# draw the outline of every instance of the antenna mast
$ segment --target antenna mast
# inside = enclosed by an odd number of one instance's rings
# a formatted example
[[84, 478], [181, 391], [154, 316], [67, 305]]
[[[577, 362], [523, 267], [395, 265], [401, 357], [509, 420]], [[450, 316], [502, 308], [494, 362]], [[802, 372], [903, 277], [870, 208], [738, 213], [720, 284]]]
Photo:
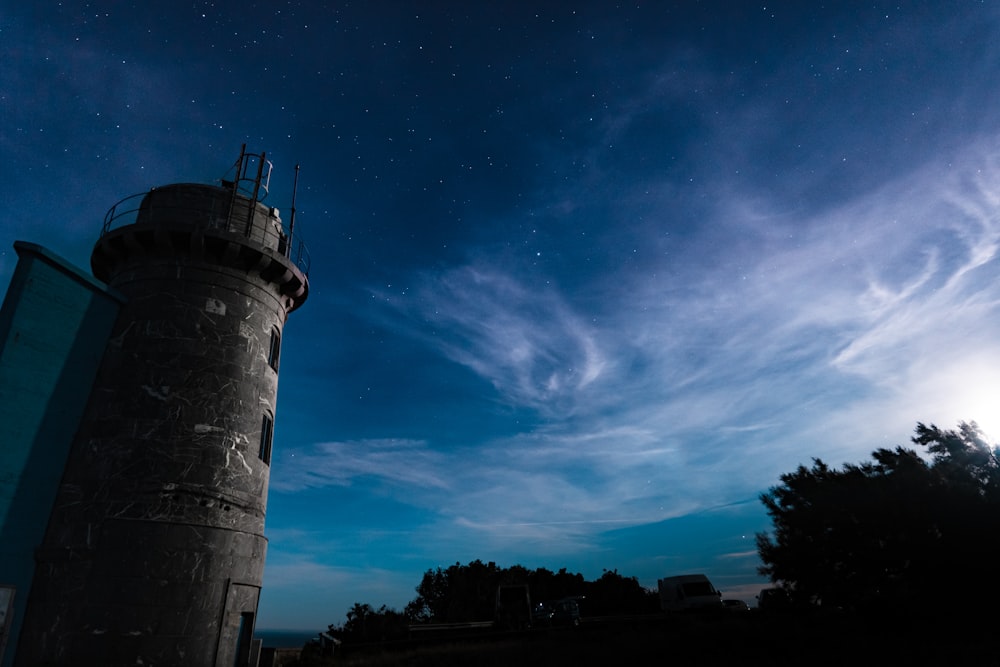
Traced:
[[295, 203], [297, 190], [297, 185], [300, 167], [300, 164], [296, 164], [293, 185], [290, 220], [289, 221], [289, 237], [293, 239], [295, 221], [296, 209]]

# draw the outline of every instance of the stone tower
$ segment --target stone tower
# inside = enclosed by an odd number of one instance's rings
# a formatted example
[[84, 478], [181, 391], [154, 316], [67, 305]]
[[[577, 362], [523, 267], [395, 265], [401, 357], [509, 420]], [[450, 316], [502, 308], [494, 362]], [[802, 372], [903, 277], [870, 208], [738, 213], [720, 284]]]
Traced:
[[308, 256], [293, 234], [295, 210], [286, 229], [277, 210], [264, 204], [272, 167], [263, 154], [247, 154], [244, 147], [230, 177], [219, 185], [172, 184], [121, 201], [110, 210], [90, 261], [95, 276], [126, 297], [105, 351], [81, 425], [75, 437], [41, 548], [17, 654], [17, 665], [245, 665], [249, 659], [266, 550], [263, 533], [283, 327], [288, 317], [308, 296]]

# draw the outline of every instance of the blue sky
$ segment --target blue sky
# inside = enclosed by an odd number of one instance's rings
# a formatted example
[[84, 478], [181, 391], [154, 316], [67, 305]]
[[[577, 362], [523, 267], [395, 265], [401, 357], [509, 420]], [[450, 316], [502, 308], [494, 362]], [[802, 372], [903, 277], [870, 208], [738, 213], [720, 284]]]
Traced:
[[86, 268], [106, 209], [123, 197], [171, 182], [212, 182], [227, 172], [244, 142], [275, 162], [269, 204], [289, 211], [294, 164], [302, 163], [295, 224], [312, 253], [310, 297], [285, 330], [266, 534], [270, 541], [258, 627], [324, 629], [357, 602], [403, 607], [426, 569], [474, 560], [579, 571], [591, 579], [612, 568], [652, 586], [658, 576], [705, 571], [728, 596], [750, 599], [761, 584], [752, 534], [769, 526], [757, 496], [797, 466], [819, 456], [833, 465], [864, 459], [875, 447], [906, 444], [917, 420], [949, 427], [975, 419], [997, 442], [1000, 420], [1000, 13], [992, 3], [837, 3], [605, 2], [429, 3], [39, 2], [0, 6], [0, 199], [0, 281], [6, 285], [15, 263], [14, 239], [32, 240]]

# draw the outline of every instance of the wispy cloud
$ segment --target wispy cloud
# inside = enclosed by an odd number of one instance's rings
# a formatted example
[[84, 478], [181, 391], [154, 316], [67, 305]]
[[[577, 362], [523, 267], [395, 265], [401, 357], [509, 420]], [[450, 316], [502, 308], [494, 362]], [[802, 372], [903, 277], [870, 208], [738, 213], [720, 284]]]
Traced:
[[[838, 431], [822, 433], [818, 427], [848, 420], [870, 424], [872, 406], [893, 412], [880, 419], [903, 442], [916, 419], [925, 419], [932, 399], [952, 403], [942, 392], [962, 390], [957, 372], [970, 373], [970, 360], [990, 361], [1000, 353], [989, 335], [1000, 304], [996, 276], [998, 229], [994, 191], [1000, 182], [995, 153], [972, 151], [951, 161], [950, 176], [941, 176], [940, 165], [930, 164], [837, 209], [802, 216], [793, 234], [770, 238], [759, 194], [751, 215], [736, 202], [723, 203], [718, 210], [735, 217], [719, 220], [735, 237], [733, 250], [719, 250], [716, 268], [674, 277], [677, 286], [643, 270], [606, 277], [615, 301], [602, 304], [602, 325], [554, 288], [532, 289], [499, 265], [485, 262], [427, 276], [406, 311], [414, 335], [488, 380], [509, 401], [535, 409], [546, 418], [539, 430], [450, 453], [446, 461], [425, 448], [327, 447], [336, 458], [350, 452], [331, 479], [344, 484], [352, 476], [379, 475], [395, 483], [442, 490], [440, 512], [464, 528], [509, 535], [513, 527], [568, 535], [601, 529], [605, 521], [650, 522], [693, 509], [691, 498], [709, 504], [774, 483], [778, 471], [820, 454], [857, 458], [881, 443], [839, 439]], [[741, 250], [749, 242], [768, 242], [768, 252], [749, 258]], [[441, 479], [437, 465], [448, 467], [448, 484]], [[991, 375], [983, 369], [978, 391]]]
[[282, 453], [282, 474], [276, 477], [272, 485], [273, 490], [288, 492], [327, 486], [348, 486], [360, 479], [366, 479], [372, 484], [384, 484], [392, 487], [446, 489], [450, 486], [445, 478], [443, 455], [428, 448], [424, 441], [380, 439], [357, 441], [320, 443], [307, 448], [293, 449]]
[[464, 266], [436, 274], [429, 273], [423, 276], [409, 300], [387, 300], [411, 318], [409, 331], [448, 358], [468, 367], [493, 384], [500, 396], [518, 405], [526, 405], [547, 413], [564, 415], [572, 409], [575, 395], [585, 390], [606, 372], [608, 361], [592, 326], [570, 308], [559, 293], [551, 288], [525, 284], [499, 266], [485, 264]]

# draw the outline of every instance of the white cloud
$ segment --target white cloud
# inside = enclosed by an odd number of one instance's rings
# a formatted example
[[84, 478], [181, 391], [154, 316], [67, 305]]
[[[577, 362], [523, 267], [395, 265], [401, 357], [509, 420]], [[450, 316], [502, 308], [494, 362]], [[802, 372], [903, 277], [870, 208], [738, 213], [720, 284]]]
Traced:
[[525, 284], [499, 266], [469, 265], [438, 274], [427, 274], [409, 301], [400, 303], [400, 307], [417, 309], [411, 313], [411, 333], [437, 349], [446, 357], [471, 369], [493, 384], [500, 395], [510, 402], [555, 415], [571, 410], [577, 394], [584, 391], [607, 371], [608, 360], [592, 327], [573, 311], [554, 289]]
[[287, 492], [327, 486], [348, 486], [360, 479], [368, 479], [370, 484], [379, 483], [398, 488], [445, 489], [450, 485], [444, 477], [444, 455], [428, 448], [425, 442], [412, 440], [390, 439], [377, 439], [342, 442], [327, 442], [282, 453], [281, 474], [276, 475], [271, 487], [276, 491]]
[[[813, 456], [831, 456], [837, 463], [864, 457], [887, 436], [904, 445], [916, 421], [937, 419], [950, 428], [960, 419], [988, 420], [988, 415], [964, 413], [996, 406], [999, 345], [992, 335], [1000, 318], [1000, 283], [996, 258], [999, 223], [993, 193], [1000, 190], [995, 154], [974, 150], [951, 161], [950, 178], [943, 178], [937, 164], [928, 165], [837, 209], [802, 219], [794, 239], [775, 241], [756, 258], [721, 250], [719, 268], [688, 276], [688, 287], [663, 290], [661, 280], [617, 275], [613, 279], [624, 284], [617, 317], [603, 328], [589, 327], [590, 338], [600, 341], [605, 368], [594, 389], [605, 403], [578, 392], [566, 413], [582, 416], [571, 422], [556, 422], [533, 436], [492, 444], [489, 451], [504, 452], [502, 463], [488, 454], [483, 461], [518, 476], [542, 464], [560, 483], [548, 480], [549, 498], [535, 494], [527, 506], [519, 501], [520, 484], [497, 487], [490, 507], [506, 507], [521, 520], [558, 516], [571, 507], [597, 527], [602, 520], [654, 521], [691, 508], [690, 497], [707, 504], [724, 501], [725, 494], [747, 494], [776, 482], [776, 470], [787, 470]], [[527, 291], [517, 301], [491, 301], [492, 308], [523, 307]], [[492, 355], [478, 361], [475, 368], [493, 377]], [[554, 330], [546, 347], [555, 350], [566, 329]], [[567, 313], [562, 321], [585, 321], [584, 313]], [[743, 265], [739, 277], [726, 266], [726, 259]], [[746, 233], [759, 236], [760, 212]], [[740, 233], [741, 220], [726, 220], [735, 235]], [[493, 312], [489, 320], [504, 321], [508, 314]], [[623, 371], [632, 363], [642, 371]]]

